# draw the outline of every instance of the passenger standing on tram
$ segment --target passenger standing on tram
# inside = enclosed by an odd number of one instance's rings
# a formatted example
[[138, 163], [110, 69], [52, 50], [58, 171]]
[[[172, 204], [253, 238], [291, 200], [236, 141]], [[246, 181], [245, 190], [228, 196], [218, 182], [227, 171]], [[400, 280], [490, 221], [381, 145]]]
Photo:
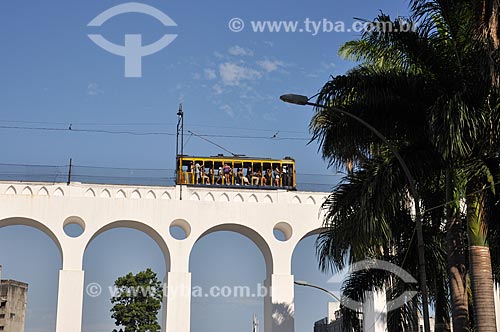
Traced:
[[252, 178], [253, 174], [252, 170], [252, 166], [248, 166], [246, 174], [246, 179], [247, 177], [248, 183], [252, 184], [250, 183], [252, 183]]
[[288, 169], [287, 165], [283, 165], [282, 174], [283, 187], [284, 186], [289, 186], [289, 178]]
[[188, 170], [188, 183], [190, 184], [194, 183], [194, 165], [193, 161], [191, 161]]
[[223, 171], [222, 167], [219, 167], [217, 173], [216, 182], [214, 183], [218, 185], [221, 184], [223, 176]]
[[207, 184], [208, 185], [210, 184], [210, 180], [209, 176], [207, 176], [204, 165], [202, 165], [201, 170], [201, 175], [202, 183], [203, 185]]
[[201, 174], [201, 165], [197, 162], [196, 161], [195, 168], [195, 176], [196, 182], [194, 183], [199, 184], [200, 184]]
[[279, 187], [280, 185], [280, 172], [279, 167], [278, 165], [274, 171], [274, 185], [275, 187]]
[[217, 180], [216, 176], [215, 175], [215, 171], [213, 166], [209, 169], [209, 173], [210, 183], [215, 184]]
[[226, 162], [224, 165], [223, 171], [225, 180], [225, 184], [228, 185], [230, 184], [230, 178], [231, 168]]

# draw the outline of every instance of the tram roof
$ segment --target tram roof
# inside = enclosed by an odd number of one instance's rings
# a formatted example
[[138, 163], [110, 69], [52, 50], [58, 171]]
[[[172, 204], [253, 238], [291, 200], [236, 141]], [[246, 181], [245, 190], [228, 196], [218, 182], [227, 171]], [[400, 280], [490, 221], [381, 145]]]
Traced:
[[238, 155], [236, 156], [226, 156], [222, 155], [210, 156], [201, 156], [183, 155], [179, 155], [179, 158], [188, 159], [199, 159], [222, 160], [252, 161], [253, 160], [268, 161], [272, 162], [273, 161], [278, 161], [283, 162], [281, 161], [295, 162], [294, 158], [288, 157], [289, 156], [280, 159], [265, 157], [258, 157]]

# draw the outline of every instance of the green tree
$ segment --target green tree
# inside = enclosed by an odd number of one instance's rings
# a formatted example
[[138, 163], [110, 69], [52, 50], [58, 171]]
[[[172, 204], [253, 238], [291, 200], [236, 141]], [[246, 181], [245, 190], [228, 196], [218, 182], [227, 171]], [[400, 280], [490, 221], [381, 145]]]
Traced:
[[[413, 19], [421, 24], [416, 32], [399, 33], [367, 32], [358, 40], [347, 43], [341, 50], [342, 55], [363, 63], [343, 76], [334, 77], [323, 88], [318, 98], [319, 103], [340, 107], [366, 120], [390, 139], [398, 149], [409, 147], [414, 149], [425, 148], [431, 153], [447, 175], [442, 183], [448, 183], [448, 201], [452, 201], [447, 210], [447, 222], [443, 229], [447, 229], [448, 267], [453, 314], [454, 330], [468, 331], [468, 306], [466, 292], [464, 229], [463, 217], [459, 214], [460, 199], [466, 196], [470, 207], [467, 219], [471, 271], [491, 271], [488, 244], [488, 224], [485, 212], [490, 201], [481, 198], [486, 189], [491, 186], [493, 174], [485, 161], [498, 157], [498, 118], [497, 49], [492, 48], [498, 29], [498, 4], [489, 7], [474, 1], [423, 1], [413, 0], [411, 4]], [[314, 138], [320, 142], [323, 156], [338, 165], [353, 161], [359, 165], [373, 158], [381, 148], [378, 139], [360, 125], [330, 110], [318, 109], [311, 123]], [[474, 309], [479, 331], [489, 331], [494, 322], [491, 274], [473, 272], [471, 276], [474, 299]], [[337, 239], [325, 233], [319, 244], [320, 259], [330, 260]], [[409, 157], [403, 156], [416, 176], [419, 191], [424, 190], [429, 177]], [[327, 223], [331, 227], [341, 216], [334, 208]], [[371, 197], [383, 205], [386, 195]], [[372, 224], [380, 223], [382, 219], [371, 216]], [[369, 236], [377, 236], [376, 228], [371, 227]], [[388, 240], [385, 232], [381, 234], [377, 241]], [[489, 8], [490, 12], [478, 15], [482, 8]], [[382, 21], [390, 20], [382, 14], [378, 19]], [[490, 17], [486, 26], [484, 17]], [[353, 220], [349, 214], [344, 217]], [[408, 191], [403, 186], [399, 190]]]
[[161, 328], [158, 322], [157, 316], [161, 306], [163, 295], [162, 283], [158, 279], [156, 274], [149, 267], [147, 270], [140, 272], [135, 275], [131, 273], [119, 278], [115, 281], [115, 286], [118, 293], [111, 300], [113, 307], [111, 310], [113, 319], [115, 319], [115, 325], [121, 328], [118, 330], [113, 330], [113, 332], [159, 332]]

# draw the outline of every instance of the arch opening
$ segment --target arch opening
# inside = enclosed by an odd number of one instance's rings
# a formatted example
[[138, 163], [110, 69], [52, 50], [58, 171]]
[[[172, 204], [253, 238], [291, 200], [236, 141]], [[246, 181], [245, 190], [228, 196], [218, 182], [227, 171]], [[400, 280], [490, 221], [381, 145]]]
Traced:
[[267, 274], [269, 275], [273, 273], [273, 261], [272, 257], [271, 250], [265, 239], [256, 231], [246, 226], [238, 224], [233, 224], [229, 223], [216, 226], [208, 230], [204, 233], [197, 239], [195, 244], [208, 235], [218, 232], [231, 232], [239, 234], [249, 239], [258, 247], [264, 258], [266, 265]]
[[2, 279], [14, 280], [28, 284], [27, 294], [28, 310], [25, 319], [25, 331], [34, 330], [43, 325], [45, 331], [55, 331], [57, 306], [59, 272], [62, 268], [62, 253], [59, 243], [50, 234], [50, 230], [44, 229], [41, 224], [36, 225], [34, 220], [29, 221], [18, 218], [12, 218], [8, 220], [0, 220], [0, 263], [2, 267]]
[[52, 239], [59, 251], [61, 258], [61, 266], [63, 259], [63, 252], [62, 247], [57, 237], [52, 230], [47, 227], [44, 223], [33, 219], [21, 217], [13, 217], [0, 220], [0, 229], [4, 227], [13, 226], [25, 226], [29, 227], [34, 228], [42, 232], [50, 238]]
[[164, 256], [167, 272], [170, 268], [170, 254], [167, 245], [160, 234], [154, 229], [150, 226], [145, 223], [139, 221], [127, 220], [121, 220], [119, 221], [111, 222], [103, 227], [93, 234], [93, 235], [87, 243], [85, 248], [84, 255], [87, 250], [89, 246], [96, 238], [102, 234], [111, 230], [119, 228], [132, 229], [144, 233], [154, 240], [160, 249]]
[[[235, 326], [243, 326], [255, 313], [262, 327], [264, 324], [264, 305], [267, 288], [264, 281], [269, 273], [272, 273], [272, 261], [269, 248], [256, 232], [241, 225], [225, 224], [214, 227], [206, 232], [197, 239], [190, 256], [190, 269], [192, 276], [192, 284], [193, 290], [201, 290], [197, 296], [194, 291], [191, 306], [191, 331], [198, 332], [209, 330], [233, 330]], [[199, 316], [209, 315], [215, 318], [207, 322], [199, 319]]]
[[[115, 289], [114, 283], [118, 277], [122, 277], [130, 273], [135, 274], [150, 268], [155, 272], [159, 281], [163, 284], [170, 269], [170, 254], [166, 243], [156, 229], [142, 222], [129, 220], [119, 220], [107, 225], [95, 232], [86, 245], [83, 264], [85, 272], [85, 286], [96, 283], [101, 286], [102, 293], [98, 296], [91, 294], [84, 293], [83, 320], [83, 327], [82, 332], [94, 332], [96, 324], [105, 325], [107, 330], [112, 330], [114, 326], [114, 321], [111, 317], [110, 311], [112, 307], [111, 298]], [[164, 325], [161, 316], [163, 309], [163, 303], [159, 313], [159, 324]]]
[[[317, 237], [325, 228], [319, 228], [309, 232], [300, 239], [295, 247], [292, 257], [292, 273], [295, 277], [295, 281], [300, 281], [326, 289], [339, 296], [341, 284], [331, 278], [337, 274], [330, 272], [324, 272], [320, 271], [316, 251], [316, 241]], [[335, 312], [336, 301], [332, 296], [325, 292], [310, 287], [306, 287], [299, 285], [295, 285], [295, 330], [302, 330], [314, 325], [317, 320], [322, 317], [328, 317], [330, 308]]]

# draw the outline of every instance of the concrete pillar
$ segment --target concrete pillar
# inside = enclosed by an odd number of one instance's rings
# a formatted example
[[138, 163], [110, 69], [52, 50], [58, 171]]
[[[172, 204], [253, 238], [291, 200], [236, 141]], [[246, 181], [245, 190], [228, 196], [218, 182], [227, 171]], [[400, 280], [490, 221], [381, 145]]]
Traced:
[[364, 304], [363, 305], [363, 332], [385, 332], [387, 329], [387, 315], [386, 298], [386, 294], [384, 290], [379, 292], [367, 292]]
[[167, 295], [164, 301], [164, 312], [166, 311], [166, 315], [164, 314], [163, 320], [163, 326], [166, 326], [166, 332], [190, 332], [191, 295], [191, 273], [187, 272], [169, 272], [167, 279], [167, 291], [163, 293]]
[[56, 332], [81, 332], [83, 304], [84, 280], [84, 271], [78, 270], [60, 270], [59, 277], [58, 302], [57, 309]]
[[263, 282], [268, 291], [264, 301], [264, 332], [294, 332], [294, 276], [289, 274], [272, 274]]
[[162, 310], [162, 320], [161, 318], [162, 327], [161, 332], [166, 332], [166, 323], [168, 300], [167, 302], [168, 296], [167, 298], [168, 290], [168, 276], [165, 276], [163, 280], [163, 287], [164, 287], [163, 291]]

